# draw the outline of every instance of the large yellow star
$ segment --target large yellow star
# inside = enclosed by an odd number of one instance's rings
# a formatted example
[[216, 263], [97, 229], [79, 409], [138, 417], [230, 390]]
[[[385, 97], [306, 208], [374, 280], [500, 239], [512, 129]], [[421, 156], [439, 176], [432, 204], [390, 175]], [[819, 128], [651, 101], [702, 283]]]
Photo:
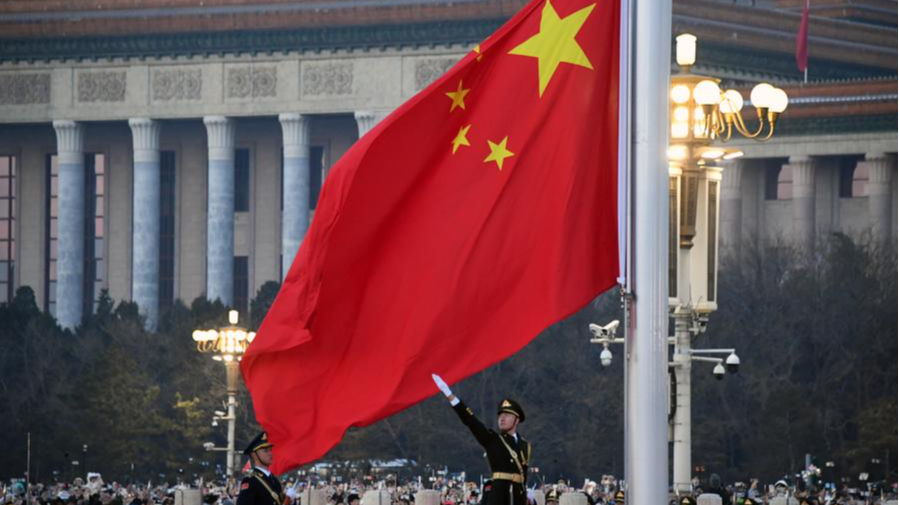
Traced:
[[484, 161], [486, 163], [491, 162], [495, 162], [501, 171], [503, 167], [504, 159], [514, 156], [514, 154], [506, 148], [508, 139], [507, 135], [498, 145], [488, 140], [487, 142], [491, 152]]
[[450, 112], [451, 112], [457, 107], [458, 107], [464, 110], [465, 108], [464, 97], [469, 93], [470, 89], [463, 89], [463, 84], [460, 79], [457, 90], [453, 92], [446, 92], [446, 95], [452, 99], [451, 107]]
[[533, 57], [538, 58], [539, 88], [539, 93], [541, 97], [560, 63], [567, 63], [584, 67], [592, 70], [593, 66], [575, 39], [579, 31], [596, 4], [592, 4], [562, 19], [557, 13], [549, 0], [546, 0], [542, 13], [539, 33], [530, 38], [510, 51], [509, 54]]
[[468, 132], [471, 127], [470, 123], [469, 125], [461, 128], [452, 142], [453, 147], [452, 151], [454, 155], [460, 146], [471, 146], [466, 136]]

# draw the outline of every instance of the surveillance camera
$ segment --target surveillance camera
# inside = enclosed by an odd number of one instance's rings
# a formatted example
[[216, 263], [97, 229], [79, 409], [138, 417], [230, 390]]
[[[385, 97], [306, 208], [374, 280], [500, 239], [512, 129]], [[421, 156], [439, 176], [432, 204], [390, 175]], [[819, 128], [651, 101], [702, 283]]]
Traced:
[[740, 359], [735, 353], [731, 353], [726, 359], [725, 363], [727, 372], [734, 374], [737, 373], [740, 363]]
[[223, 417], [227, 414], [223, 411], [216, 410], [215, 412], [214, 410], [214, 414], [219, 417]]
[[601, 326], [594, 324], [589, 325], [591, 331], [595, 336], [600, 337], [610, 337], [614, 336], [619, 325], [619, 320], [614, 320], [605, 326]]
[[218, 421], [215, 419], [214, 419], [211, 424], [213, 427], [217, 427], [218, 425]]
[[607, 367], [611, 365], [613, 356], [610, 350], [606, 346], [601, 353], [600, 359], [602, 366]]
[[699, 315], [694, 319], [695, 325], [693, 329], [695, 334], [702, 334], [706, 332], [708, 328], [709, 319], [708, 315]]
[[725, 367], [720, 363], [719, 363], [714, 367], [713, 372], [714, 375], [717, 380], [721, 380], [724, 378], [726, 371], [725, 372]]
[[203, 443], [203, 446], [206, 451], [211, 451], [214, 447], [214, 443], [210, 442], [207, 442]]

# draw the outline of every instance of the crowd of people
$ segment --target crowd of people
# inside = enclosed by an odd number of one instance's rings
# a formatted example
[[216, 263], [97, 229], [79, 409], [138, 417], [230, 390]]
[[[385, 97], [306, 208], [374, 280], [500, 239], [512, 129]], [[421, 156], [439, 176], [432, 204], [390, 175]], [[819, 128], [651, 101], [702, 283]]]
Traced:
[[[189, 505], [188, 500], [179, 500], [178, 493], [187, 490], [199, 490], [203, 505], [236, 505], [240, 480], [208, 481], [201, 479], [181, 483], [153, 482], [129, 483], [105, 482], [99, 474], [91, 473], [86, 479], [76, 478], [71, 482], [33, 483], [27, 486], [22, 478], [0, 483], [1, 505]], [[281, 479], [290, 505], [316, 505], [303, 503], [303, 496], [309, 496], [308, 489], [320, 490], [326, 505], [360, 505], [365, 491], [380, 490], [390, 495], [391, 505], [414, 505], [416, 493], [429, 488], [438, 492], [440, 505], [482, 505], [491, 488], [490, 480], [465, 480], [464, 474], [409, 478], [401, 481], [390, 474], [380, 481], [369, 477], [361, 479], [322, 479], [294, 474]], [[714, 473], [705, 480], [694, 479], [692, 499], [706, 493], [720, 496], [722, 505], [872, 505], [896, 501], [896, 483], [890, 486], [866, 485], [862, 487], [823, 485], [808, 485], [803, 479], [781, 480], [764, 486], [757, 479], [726, 484]], [[528, 484], [528, 500], [531, 505], [557, 505], [564, 493], [583, 493], [589, 505], [620, 505], [624, 499], [624, 484], [613, 476], [604, 475], [598, 481], [586, 480], [581, 485], [562, 480], [550, 483], [537, 478]], [[671, 504], [680, 505], [683, 497], [672, 493]]]

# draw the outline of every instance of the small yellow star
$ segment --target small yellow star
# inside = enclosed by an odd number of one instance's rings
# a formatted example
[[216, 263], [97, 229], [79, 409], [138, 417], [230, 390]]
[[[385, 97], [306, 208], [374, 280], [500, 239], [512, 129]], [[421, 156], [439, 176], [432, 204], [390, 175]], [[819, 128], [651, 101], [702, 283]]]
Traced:
[[485, 163], [493, 161], [497, 164], [499, 171], [503, 168], [504, 159], [514, 156], [514, 153], [506, 149], [508, 138], [507, 135], [498, 145], [488, 140], [487, 142], [491, 152], [484, 161]]
[[592, 70], [593, 66], [576, 40], [576, 36], [596, 4], [592, 4], [564, 18], [560, 18], [549, 0], [547, 0], [542, 11], [539, 33], [533, 36], [510, 51], [509, 54], [538, 58], [539, 93], [541, 97], [557, 69], [560, 63], [567, 63], [587, 68]]
[[480, 46], [479, 44], [474, 47], [474, 52], [479, 56], [476, 56], [476, 61], [480, 62], [483, 58], [483, 54], [481, 54]]
[[457, 107], [458, 107], [464, 110], [465, 108], [464, 97], [469, 93], [470, 89], [463, 89], [463, 84], [460, 79], [457, 90], [452, 92], [446, 92], [446, 95], [452, 99], [452, 102], [450, 112], [451, 112]]
[[455, 138], [452, 142], [453, 148], [453, 154], [455, 154], [457, 150], [461, 146], [471, 146], [466, 136], [471, 126], [470, 125], [460, 128], [460, 129]]

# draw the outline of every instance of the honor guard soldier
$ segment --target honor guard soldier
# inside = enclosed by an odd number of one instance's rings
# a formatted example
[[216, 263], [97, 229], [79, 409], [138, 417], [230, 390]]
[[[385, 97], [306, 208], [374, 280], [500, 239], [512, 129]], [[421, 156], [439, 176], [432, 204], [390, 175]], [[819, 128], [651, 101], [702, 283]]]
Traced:
[[237, 499], [237, 505], [286, 505], [289, 501], [282, 491], [282, 487], [278, 478], [272, 474], [268, 468], [272, 462], [272, 445], [268, 440], [266, 432], [262, 432], [254, 438], [244, 451], [244, 454], [250, 456], [251, 466], [246, 475], [241, 481], [239, 493]]
[[460, 399], [454, 396], [445, 382], [438, 375], [432, 375], [433, 380], [449, 400], [454, 410], [485, 451], [491, 471], [492, 488], [486, 497], [487, 505], [527, 505], [526, 479], [531, 453], [531, 444], [516, 432], [517, 426], [525, 420], [525, 413], [518, 403], [510, 399], [504, 399], [500, 404], [497, 412], [499, 433], [487, 428]]

